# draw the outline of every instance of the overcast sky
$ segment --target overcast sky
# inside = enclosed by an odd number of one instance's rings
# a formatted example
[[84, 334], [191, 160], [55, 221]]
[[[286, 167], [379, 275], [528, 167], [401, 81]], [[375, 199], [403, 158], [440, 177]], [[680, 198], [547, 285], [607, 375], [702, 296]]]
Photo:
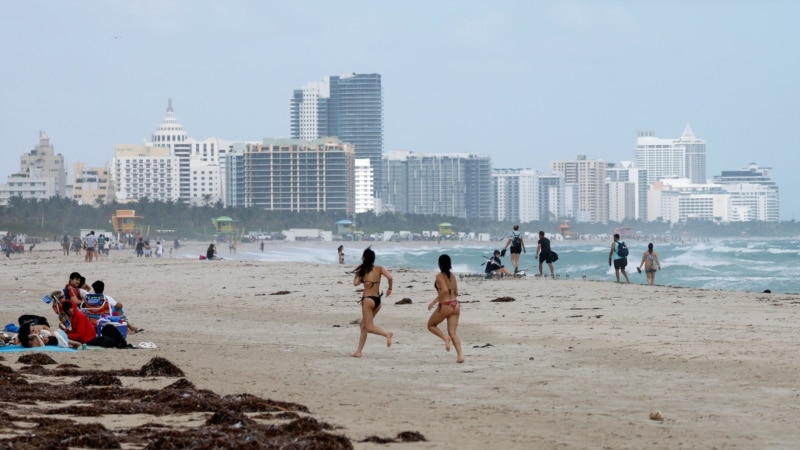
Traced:
[[549, 161], [584, 155], [613, 162], [633, 159], [637, 130], [655, 130], [657, 137], [678, 138], [688, 122], [698, 137], [707, 141], [708, 177], [752, 163], [774, 168], [773, 177], [781, 187], [781, 219], [800, 219], [800, 182], [797, 177], [800, 158], [794, 134], [800, 127], [800, 1], [693, 0], [649, 1], [416, 0], [222, 1], [190, 0], [112, 1], [0, 0], [0, 181], [19, 169], [19, 157], [36, 146], [40, 129], [47, 132], [57, 153], [64, 154], [69, 167], [78, 160], [101, 165], [113, 159], [115, 143], [139, 144], [149, 137], [164, 116], [168, 98], [172, 97], [176, 116], [192, 137], [246, 140], [289, 136], [289, 101], [293, 90], [325, 76], [347, 73], [381, 73], [384, 92], [384, 151], [399, 149], [432, 153], [467, 152], [491, 156], [495, 168], [549, 169]]

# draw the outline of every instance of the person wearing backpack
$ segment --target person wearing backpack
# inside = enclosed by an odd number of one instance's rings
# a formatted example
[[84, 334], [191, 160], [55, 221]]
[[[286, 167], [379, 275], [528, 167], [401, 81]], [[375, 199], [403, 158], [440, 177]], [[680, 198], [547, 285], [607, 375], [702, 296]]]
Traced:
[[520, 255], [522, 252], [526, 252], [524, 242], [519, 231], [519, 225], [517, 223], [513, 227], [513, 231], [501, 253], [501, 257], [505, 255], [506, 248], [510, 247], [510, 258], [511, 262], [514, 267], [514, 274], [518, 273], [519, 269], [519, 265]]
[[627, 265], [628, 248], [626, 244], [620, 240], [620, 235], [616, 232], [613, 236], [615, 241], [612, 243], [608, 258], [609, 267], [612, 265], [612, 257], [613, 259], [613, 265], [615, 270], [616, 280], [618, 284], [620, 281], [620, 271], [625, 276], [626, 283], [630, 283], [628, 275], [625, 269]]

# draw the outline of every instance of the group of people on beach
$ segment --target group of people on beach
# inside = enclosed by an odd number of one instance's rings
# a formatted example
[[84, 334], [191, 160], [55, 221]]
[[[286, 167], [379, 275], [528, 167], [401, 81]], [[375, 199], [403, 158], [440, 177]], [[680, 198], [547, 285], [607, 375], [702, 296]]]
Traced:
[[[613, 234], [613, 241], [609, 252], [608, 259], [609, 266], [613, 265], [615, 272], [616, 282], [621, 283], [620, 272], [624, 277], [625, 280], [629, 285], [630, 281], [626, 269], [628, 263], [627, 258], [629, 252], [625, 243], [621, 240], [619, 233]], [[654, 249], [653, 243], [648, 243], [648, 248], [642, 255], [641, 261], [637, 268], [637, 272], [641, 274], [643, 266], [644, 268], [648, 285], [655, 285], [656, 272], [661, 269], [661, 265], [659, 255]]]
[[86, 282], [86, 278], [76, 271], [69, 275], [69, 280], [63, 289], [53, 291], [42, 299], [51, 306], [58, 319], [59, 323], [57, 328], [51, 328], [47, 319], [42, 316], [25, 314], [19, 318], [18, 342], [24, 347], [35, 347], [49, 345], [64, 347], [79, 348], [84, 345], [111, 348], [128, 348], [127, 340], [118, 327], [125, 327], [125, 334], [143, 332], [143, 328], [135, 326], [128, 320], [122, 303], [105, 293], [105, 283], [101, 280], [96, 280], [90, 287]]

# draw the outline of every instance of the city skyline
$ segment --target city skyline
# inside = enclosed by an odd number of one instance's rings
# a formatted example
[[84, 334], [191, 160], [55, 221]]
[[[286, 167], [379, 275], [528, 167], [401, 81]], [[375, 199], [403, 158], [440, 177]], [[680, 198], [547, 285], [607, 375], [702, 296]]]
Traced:
[[[115, 145], [143, 143], [161, 118], [166, 98], [174, 98], [176, 111], [189, 133], [198, 139], [257, 140], [290, 136], [288, 110], [292, 92], [310, 80], [343, 73], [381, 73], [384, 93], [384, 152], [398, 150], [432, 153], [467, 152], [491, 157], [494, 168], [530, 168], [545, 171], [552, 160], [571, 159], [580, 154], [608, 162], [633, 161], [638, 131], [651, 129], [661, 138], [678, 138], [687, 123], [707, 145], [707, 178], [754, 163], [775, 168], [772, 175], [782, 192], [781, 220], [793, 219], [800, 211], [790, 200], [800, 194], [800, 188], [789, 168], [800, 160], [786, 135], [799, 116], [798, 62], [790, 56], [799, 44], [792, 22], [800, 7], [792, 2], [674, 2], [664, 5], [629, 2], [428, 2], [380, 3], [355, 1], [341, 5], [318, 2], [128, 2], [85, 1], [72, 3], [8, 1], [0, 5], [0, 38], [15, 45], [0, 46], [0, 55], [9, 68], [0, 87], [0, 139], [10, 163], [2, 166], [1, 180], [17, 170], [20, 156], [35, 148], [39, 131], [45, 131], [68, 167], [80, 161], [94, 167], [111, 161]], [[314, 33], [288, 35], [297, 20], [319, 25]]]

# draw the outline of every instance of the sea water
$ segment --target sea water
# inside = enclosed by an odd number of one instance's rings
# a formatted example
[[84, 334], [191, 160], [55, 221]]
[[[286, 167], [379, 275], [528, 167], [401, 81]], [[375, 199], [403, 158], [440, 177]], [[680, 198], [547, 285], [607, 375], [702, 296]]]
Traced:
[[[662, 269], [656, 276], [656, 284], [692, 288], [761, 292], [768, 289], [777, 293], [800, 293], [800, 239], [718, 239], [705, 241], [679, 241], [653, 242], [660, 256]], [[458, 242], [443, 241], [440, 245], [432, 241], [408, 243], [386, 242], [345, 242], [346, 268], [350, 270], [359, 263], [362, 250], [371, 244], [376, 253], [376, 264], [391, 268], [408, 268], [436, 272], [439, 254], [448, 253], [453, 263], [453, 271], [460, 274], [483, 274], [483, 264], [495, 249], [503, 249], [504, 240], [491, 242], [468, 241]], [[552, 249], [560, 255], [555, 267], [556, 273], [561, 279], [614, 280], [614, 269], [607, 264], [611, 242], [570, 242], [552, 240]], [[263, 253], [241, 249], [237, 255], [221, 255], [225, 258], [334, 264], [338, 262], [336, 248], [343, 242], [287, 242], [278, 246], [268, 246]], [[632, 283], [646, 283], [645, 275], [637, 273], [636, 269], [647, 246], [647, 241], [627, 240], [630, 251], [627, 270]], [[527, 243], [527, 253], [521, 255], [520, 267], [529, 269], [528, 278], [538, 273], [538, 261], [534, 260], [535, 243]], [[511, 267], [508, 252], [502, 260], [506, 266]], [[549, 276], [549, 270], [545, 264], [544, 273]]]

